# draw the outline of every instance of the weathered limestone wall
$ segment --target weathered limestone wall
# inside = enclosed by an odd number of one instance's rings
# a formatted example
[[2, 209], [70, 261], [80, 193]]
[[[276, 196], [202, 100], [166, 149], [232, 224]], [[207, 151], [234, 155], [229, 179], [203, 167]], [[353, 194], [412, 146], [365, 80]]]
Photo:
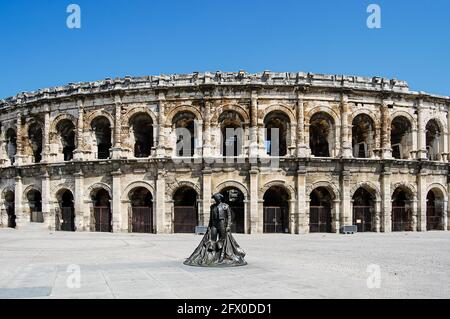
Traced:
[[[427, 231], [427, 196], [431, 190], [439, 194], [444, 212], [442, 223], [450, 229], [448, 217], [448, 197], [450, 98], [411, 92], [405, 82], [387, 79], [334, 76], [297, 73], [271, 73], [250, 74], [240, 73], [212, 73], [108, 80], [92, 83], [85, 83], [21, 94], [15, 97], [0, 101], [0, 224], [7, 228], [5, 193], [9, 190], [14, 192], [14, 209], [19, 229], [30, 222], [29, 191], [36, 190], [42, 194], [42, 209], [47, 229], [56, 229], [55, 218], [60, 205], [59, 193], [65, 189], [73, 193], [76, 230], [91, 231], [93, 210], [92, 194], [99, 189], [107, 190], [111, 199], [113, 232], [129, 232], [130, 192], [137, 187], [147, 188], [153, 199], [153, 231], [160, 233], [172, 233], [174, 229], [174, 193], [181, 187], [190, 187], [197, 192], [199, 224], [208, 224], [212, 193], [231, 187], [240, 190], [244, 196], [245, 233], [262, 233], [264, 228], [264, 194], [272, 187], [281, 187], [288, 193], [289, 231], [296, 234], [309, 232], [310, 194], [319, 187], [327, 189], [332, 196], [332, 232], [338, 232], [341, 226], [353, 224], [353, 196], [358, 189], [364, 188], [374, 196], [374, 222], [376, 231], [392, 231], [392, 196], [399, 187], [411, 194], [410, 205], [413, 211], [413, 231]], [[234, 112], [240, 120], [244, 134], [241, 155], [231, 163], [223, 162], [220, 117], [226, 112]], [[176, 161], [176, 139], [174, 119], [181, 113], [191, 113], [195, 119], [195, 156], [186, 163]], [[265, 150], [265, 119], [272, 114], [281, 114], [288, 119], [286, 135], [286, 156], [271, 159]], [[330, 117], [332, 125], [327, 141], [330, 147], [330, 158], [315, 157], [310, 146], [311, 118], [320, 111]], [[149, 158], [134, 158], [135, 140], [131, 119], [138, 114], [147, 114], [152, 122], [153, 147]], [[354, 158], [354, 120], [361, 115], [367, 115], [372, 123], [368, 158]], [[410, 123], [406, 159], [394, 159], [391, 142], [392, 121], [401, 115]], [[92, 122], [100, 117], [105, 118], [111, 130], [110, 158], [98, 159], [97, 149], [98, 137]], [[75, 148], [72, 160], [64, 162], [63, 142], [57, 125], [64, 121], [72, 123], [75, 129]], [[36, 164], [29, 132], [33, 124], [42, 128], [42, 161]], [[433, 142], [435, 158], [428, 160], [427, 124], [435, 120], [440, 133]], [[8, 156], [12, 146], [7, 137], [8, 130], [16, 134], [15, 157]]]

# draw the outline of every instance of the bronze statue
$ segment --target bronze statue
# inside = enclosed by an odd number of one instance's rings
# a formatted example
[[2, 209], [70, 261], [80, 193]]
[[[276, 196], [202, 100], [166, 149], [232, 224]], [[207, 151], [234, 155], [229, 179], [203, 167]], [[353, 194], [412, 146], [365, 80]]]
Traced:
[[189, 266], [212, 267], [224, 267], [243, 266], [248, 264], [244, 261], [245, 253], [239, 246], [231, 234], [232, 216], [232, 211], [228, 204], [223, 202], [224, 198], [223, 194], [216, 194], [211, 197], [216, 201], [211, 207], [210, 220], [208, 230], [200, 244], [191, 256], [183, 263]]

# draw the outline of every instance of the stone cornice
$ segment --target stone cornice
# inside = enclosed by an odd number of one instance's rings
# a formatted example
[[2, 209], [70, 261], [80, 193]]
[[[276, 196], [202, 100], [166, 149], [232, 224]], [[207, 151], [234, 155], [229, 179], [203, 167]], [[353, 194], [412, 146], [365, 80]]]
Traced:
[[387, 94], [411, 95], [420, 98], [428, 98], [437, 99], [446, 103], [450, 102], [450, 97], [432, 95], [421, 92], [410, 91], [408, 84], [404, 81], [375, 77], [371, 78], [354, 76], [314, 74], [301, 72], [295, 73], [287, 73], [265, 72], [250, 74], [242, 71], [233, 73], [220, 72], [212, 73], [208, 72], [202, 73], [137, 77], [128, 77], [113, 79], [107, 79], [95, 82], [77, 83], [71, 83], [64, 86], [42, 89], [32, 92], [24, 92], [17, 95], [0, 101], [0, 109], [11, 106], [25, 106], [32, 103], [42, 103], [53, 100], [84, 97], [99, 94], [119, 94], [130, 91], [153, 90], [157, 91], [178, 88], [196, 88], [209, 90], [214, 87], [239, 86], [264, 88], [277, 87], [321, 88], [333, 90], [376, 92]]

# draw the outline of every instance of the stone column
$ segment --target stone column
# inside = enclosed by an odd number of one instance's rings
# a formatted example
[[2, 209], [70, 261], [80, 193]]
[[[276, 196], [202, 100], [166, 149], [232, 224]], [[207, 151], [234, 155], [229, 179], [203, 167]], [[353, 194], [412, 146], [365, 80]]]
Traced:
[[200, 225], [203, 226], [208, 226], [210, 217], [209, 211], [210, 212], [212, 193], [212, 170], [209, 168], [205, 168], [203, 171], [203, 182], [202, 189], [203, 187], [202, 210], [202, 216], [200, 216]]
[[450, 162], [450, 110], [448, 110], [447, 115], [447, 154], [447, 159], [444, 159], [444, 161], [446, 160]]
[[350, 187], [351, 173], [347, 170], [343, 169], [341, 177], [341, 206], [340, 217], [339, 222], [340, 220], [340, 226], [349, 226], [353, 224], [352, 219], [352, 211], [351, 202]]
[[[165, 177], [165, 173], [160, 167], [158, 170], [158, 174], [156, 182], [156, 223], [157, 233], [162, 234], [166, 234], [172, 232], [172, 216], [166, 221], [166, 204], [165, 206], [166, 196], [165, 194], [166, 190]], [[171, 216], [173, 212], [169, 212]]]
[[295, 199], [291, 199], [290, 201], [289, 199], [289, 230], [290, 234], [295, 234], [299, 232], [297, 230], [298, 218], [297, 202]]
[[165, 120], [165, 96], [164, 92], [159, 92], [158, 97], [158, 125], [157, 129], [158, 133], [158, 144], [156, 152], [157, 157], [163, 157], [165, 156], [166, 148], [166, 138], [164, 130]]
[[297, 172], [297, 196], [298, 200], [297, 211], [297, 226], [296, 234], [304, 234], [309, 232], [307, 215], [308, 211], [307, 204], [307, 200], [309, 200], [309, 194], [306, 194], [306, 166], [300, 166]]
[[84, 139], [84, 105], [83, 100], [79, 99], [78, 101], [77, 99], [78, 114], [77, 129], [76, 127], [77, 137], [77, 146], [75, 151], [74, 152], [74, 161], [82, 161], [84, 158], [83, 146], [84, 144], [83, 137]]
[[448, 225], [449, 220], [448, 215], [449, 217], [448, 210], [448, 200], [444, 200], [443, 207], [443, 212], [441, 228], [442, 230], [447, 231], [448, 229], [447, 225]]
[[50, 207], [52, 199], [51, 200], [50, 187], [50, 177], [47, 171], [42, 175], [41, 187], [42, 193], [41, 191], [42, 199], [42, 212], [44, 219], [45, 224], [48, 229], [53, 230], [55, 226], [55, 216], [51, 216], [51, 212]]
[[418, 148], [417, 157], [422, 160], [427, 159], [426, 138], [426, 130], [424, 116], [424, 112], [427, 111], [423, 109], [422, 101], [423, 100], [419, 99], [417, 107], [417, 113], [418, 121], [417, 119], [418, 127], [417, 134]]
[[113, 181], [112, 182], [112, 224], [113, 232], [122, 232], [122, 226], [121, 203], [121, 181], [122, 173], [120, 169], [111, 173]]
[[2, 128], [2, 129], [0, 132], [0, 166], [4, 166], [9, 160], [7, 145], [6, 137], [6, 133], [4, 128]]
[[250, 230], [251, 234], [259, 233], [259, 226], [261, 221], [259, 219], [259, 209], [258, 204], [259, 200], [258, 195], [258, 187], [259, 171], [256, 167], [252, 167], [249, 173], [250, 173]]
[[90, 223], [90, 217], [89, 210], [84, 208], [84, 176], [81, 170], [74, 174], [75, 182], [74, 199], [75, 221], [76, 231], [89, 231]]
[[257, 91], [252, 91], [251, 95], [251, 99], [250, 122], [250, 149], [249, 156], [252, 164], [257, 162], [253, 159], [256, 159], [258, 156], [259, 147], [258, 142], [258, 115], [257, 117], [258, 109], [258, 95]]
[[14, 199], [16, 222], [17, 229], [19, 229], [25, 225], [26, 224], [30, 222], [30, 219], [25, 216], [24, 217], [23, 208], [23, 204], [22, 200], [23, 194], [23, 189], [22, 178], [18, 175], [15, 179], [15, 199]]
[[391, 125], [389, 107], [390, 102], [383, 99], [381, 102], [381, 155], [383, 159], [392, 159], [391, 133]]
[[333, 201], [334, 213], [332, 217], [332, 232], [337, 233], [339, 233], [340, 229], [340, 220], [342, 220], [340, 209], [341, 203], [341, 201], [336, 199], [334, 200]]
[[16, 150], [15, 161], [14, 166], [19, 166], [23, 164], [23, 140], [24, 136], [23, 127], [23, 122], [22, 115], [18, 114], [17, 122], [16, 127], [17, 125], [16, 134]]
[[382, 201], [380, 200], [376, 200], [375, 203], [374, 219], [375, 223], [374, 222], [375, 230], [377, 233], [381, 232], [382, 211], [381, 209], [382, 205]]
[[211, 155], [211, 113], [212, 101], [209, 99], [205, 99], [205, 118], [204, 129], [204, 133], [203, 140], [204, 138], [203, 151], [203, 157], [210, 157]]
[[44, 107], [44, 118], [43, 139], [43, 145], [42, 158], [44, 163], [47, 162], [51, 162], [50, 137], [50, 108], [48, 104], [47, 103]]
[[250, 234], [251, 232], [249, 225], [249, 218], [250, 220], [249, 214], [250, 208], [249, 210], [250, 202], [247, 197], [246, 195], [244, 202], [244, 233], [246, 234]]
[[306, 132], [305, 131], [304, 105], [303, 94], [299, 92], [298, 93], [297, 100], [298, 98], [297, 107], [297, 117], [298, 121], [297, 128], [297, 156], [303, 158], [309, 157], [310, 155], [309, 145], [307, 145], [305, 137]]
[[114, 136], [113, 147], [111, 151], [111, 155], [112, 159], [120, 159], [122, 156], [121, 132], [121, 121], [122, 121], [121, 117], [122, 103], [120, 95], [116, 95], [115, 98], [115, 116], [114, 131]]
[[417, 218], [417, 224], [416, 230], [418, 231], [425, 232], [427, 229], [427, 213], [426, 215], [427, 207], [427, 181], [426, 183], [428, 173], [427, 173], [426, 169], [422, 169], [417, 175], [417, 194], [418, 206], [416, 210], [413, 209], [414, 214], [416, 214]]
[[351, 158], [352, 156], [352, 147], [351, 142], [349, 139], [349, 131], [350, 129], [348, 121], [349, 114], [348, 97], [347, 95], [343, 94], [341, 96], [341, 157], [346, 158]]
[[391, 176], [390, 167], [385, 167], [381, 175], [381, 183], [382, 209], [381, 230], [383, 232], [392, 232], [392, 222], [391, 218], [392, 210], [391, 182]]

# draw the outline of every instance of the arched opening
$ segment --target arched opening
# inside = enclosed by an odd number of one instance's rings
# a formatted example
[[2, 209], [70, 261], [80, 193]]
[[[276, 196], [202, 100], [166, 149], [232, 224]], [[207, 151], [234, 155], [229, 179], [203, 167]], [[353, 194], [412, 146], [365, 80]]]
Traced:
[[413, 231], [413, 212], [412, 203], [413, 195], [409, 191], [404, 189], [400, 187], [395, 190], [392, 199], [392, 232]]
[[182, 187], [177, 190], [173, 196], [174, 204], [174, 233], [194, 233], [199, 221], [198, 217], [197, 206], [197, 199], [198, 195], [196, 191], [192, 188], [188, 187]]
[[150, 157], [152, 151], [154, 139], [153, 136], [153, 123], [152, 119], [148, 114], [144, 113], [139, 113], [132, 117], [130, 120], [131, 135], [134, 141], [134, 156], [137, 158], [145, 158]]
[[352, 125], [352, 134], [353, 156], [356, 158], [368, 158], [372, 157], [375, 146], [375, 132], [373, 120], [372, 121], [371, 117], [365, 114], [360, 114], [354, 118]]
[[93, 192], [92, 196], [93, 206], [93, 216], [91, 216], [92, 227], [95, 232], [112, 232], [112, 214], [110, 205], [111, 199], [109, 192], [102, 188]]
[[147, 189], [143, 187], [138, 187], [129, 192], [129, 197], [131, 208], [129, 212], [129, 231], [133, 233], [154, 233], [153, 212], [153, 198], [151, 192]]
[[442, 150], [441, 143], [441, 138], [442, 134], [439, 127], [438, 123], [434, 120], [430, 120], [426, 126], [426, 142], [427, 156], [429, 160], [434, 161], [440, 160], [441, 158], [440, 154]]
[[243, 193], [239, 189], [232, 187], [228, 187], [221, 191], [221, 193], [225, 199], [224, 201], [229, 205], [232, 211], [232, 229], [231, 229], [233, 233], [245, 233], [245, 204], [244, 202], [245, 198]]
[[34, 123], [29, 126], [28, 132], [28, 136], [33, 158], [34, 163], [39, 163], [42, 161], [43, 139], [43, 132], [41, 127], [38, 123]]
[[75, 143], [75, 126], [72, 121], [68, 119], [64, 119], [59, 122], [56, 126], [57, 131], [60, 138], [60, 142], [62, 147], [62, 152], [64, 156], [64, 161], [71, 161], [73, 158], [73, 154], [76, 148]]
[[10, 164], [13, 165], [15, 161], [15, 156], [17, 152], [17, 138], [16, 131], [11, 128], [7, 130], [6, 135], [6, 149], [5, 149], [7, 156], [10, 161]]
[[331, 116], [323, 112], [320, 112], [313, 115], [310, 122], [310, 147], [312, 155], [316, 157], [331, 157], [331, 151], [334, 147], [334, 139], [335, 134], [334, 129], [334, 122]]
[[441, 230], [445, 230], [444, 221], [444, 196], [439, 189], [433, 189], [428, 192], [427, 197], [427, 231]]
[[110, 121], [104, 116], [99, 116], [92, 121], [91, 126], [95, 137], [94, 141], [95, 145], [93, 147], [97, 149], [97, 154], [96, 159], [108, 159], [110, 156], [110, 150], [112, 146], [112, 134]]
[[411, 157], [412, 145], [412, 126], [410, 122], [406, 117], [402, 116], [398, 116], [392, 121], [391, 126], [391, 140], [392, 154], [393, 158], [398, 159], [408, 159]]
[[364, 188], [360, 187], [355, 193], [353, 197], [353, 225], [356, 225], [358, 229], [358, 232], [372, 232], [376, 231], [375, 226], [374, 220], [375, 206], [375, 196]]
[[27, 194], [27, 198], [30, 211], [30, 221], [33, 223], [43, 223], [44, 221], [42, 210], [42, 199], [41, 192], [37, 190], [30, 190]]
[[219, 120], [221, 131], [222, 147], [221, 154], [228, 157], [236, 156], [240, 156], [242, 153], [244, 132], [243, 129], [243, 120], [238, 113], [231, 111], [226, 111], [219, 116]]
[[176, 134], [176, 152], [177, 156], [182, 157], [190, 157], [194, 156], [195, 152], [195, 115], [189, 112], [181, 112], [176, 115], [173, 119], [173, 124]]
[[60, 231], [65, 231], [72, 232], [76, 230], [75, 225], [74, 196], [70, 190], [65, 189], [58, 193], [57, 197], [59, 204], [59, 213], [56, 214], [56, 229]]
[[269, 188], [264, 195], [264, 233], [289, 233], [289, 201], [290, 197], [288, 193], [284, 187], [274, 186]]
[[4, 194], [5, 206], [8, 220], [7, 225], [8, 228], [16, 228], [16, 224], [15, 205], [15, 194], [13, 191], [9, 190]]
[[314, 190], [310, 195], [310, 214], [309, 219], [310, 229], [310, 233], [332, 233], [332, 213], [331, 215], [333, 197], [326, 187], [319, 187]]
[[264, 121], [265, 129], [265, 146], [267, 154], [271, 156], [286, 156], [288, 148], [288, 134], [290, 130], [290, 120], [288, 116], [281, 112], [274, 111], [267, 115]]

